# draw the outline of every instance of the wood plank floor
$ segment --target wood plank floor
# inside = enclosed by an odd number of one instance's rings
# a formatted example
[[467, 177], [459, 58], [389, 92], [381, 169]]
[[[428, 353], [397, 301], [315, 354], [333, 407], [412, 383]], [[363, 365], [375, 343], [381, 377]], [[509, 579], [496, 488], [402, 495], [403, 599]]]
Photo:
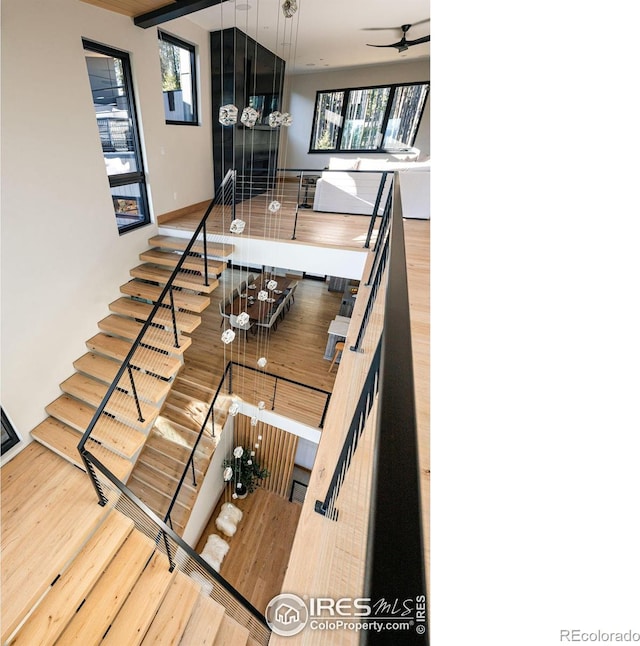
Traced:
[[[245, 230], [246, 234], [256, 238], [291, 240], [295, 232], [295, 240], [304, 243], [345, 248], [363, 249], [371, 217], [370, 216], [317, 212], [311, 209], [299, 209], [296, 222], [295, 200], [290, 194], [290, 189], [286, 188], [285, 199], [281, 199], [282, 206], [276, 217], [268, 211], [266, 199], [260, 196], [248, 201], [237, 205], [237, 218], [248, 220], [248, 213], [251, 209], [250, 227]], [[207, 221], [207, 232], [214, 234], [228, 234], [230, 223], [232, 219], [230, 207], [216, 206]], [[205, 213], [206, 207], [198, 207], [160, 225], [190, 231], [194, 231]], [[377, 217], [371, 243], [375, 242], [378, 226], [382, 220]]]
[[[257, 358], [264, 357], [269, 361], [264, 371], [330, 392], [335, 381], [336, 370], [328, 372], [330, 362], [323, 358], [328, 337], [327, 332], [330, 323], [340, 310], [342, 293], [328, 291], [328, 284], [310, 279], [300, 279], [294, 302], [276, 329], [269, 334], [261, 330], [257, 335], [249, 334], [247, 341], [240, 337], [231, 344], [225, 345], [220, 340], [221, 334], [219, 304], [246, 277], [246, 273], [237, 269], [228, 269], [221, 275], [219, 288], [213, 293], [211, 306], [202, 313], [203, 323], [192, 335], [192, 345], [184, 355], [185, 364], [176, 381], [174, 391], [189, 397], [199, 398], [210, 403], [228, 360], [257, 368]], [[292, 386], [279, 382], [274, 411], [316, 427], [321, 416], [324, 397], [303, 389], [297, 389], [298, 396], [292, 396]], [[235, 370], [234, 388], [243, 398], [254, 404], [264, 400], [271, 409], [274, 386], [273, 379], [252, 371]], [[309, 411], [308, 402], [317, 400]]]
[[[203, 549], [210, 534], [217, 534], [229, 543], [230, 547], [219, 572], [260, 611], [264, 612], [269, 601], [280, 592], [286, 569], [302, 506], [266, 490], [259, 488], [242, 500], [232, 500], [224, 495], [218, 503], [202, 535], [196, 545], [196, 550], [199, 554]], [[243, 517], [233, 537], [227, 537], [215, 526], [215, 521], [226, 498], [243, 511]]]
[[1, 469], [2, 491], [2, 543], [2, 643], [18, 622], [62, 570], [107, 511], [98, 505], [97, 497], [86, 474], [39, 443], [33, 442]]

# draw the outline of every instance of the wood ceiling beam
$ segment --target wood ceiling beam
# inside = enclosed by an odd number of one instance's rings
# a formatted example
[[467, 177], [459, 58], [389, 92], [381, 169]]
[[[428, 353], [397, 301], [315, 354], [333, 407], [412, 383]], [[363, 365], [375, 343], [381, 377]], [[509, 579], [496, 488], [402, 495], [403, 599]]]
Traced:
[[185, 16], [200, 10], [221, 4], [224, 0], [178, 0], [178, 1], [155, 10], [140, 15], [134, 18], [135, 25], [144, 29], [158, 25], [171, 20]]

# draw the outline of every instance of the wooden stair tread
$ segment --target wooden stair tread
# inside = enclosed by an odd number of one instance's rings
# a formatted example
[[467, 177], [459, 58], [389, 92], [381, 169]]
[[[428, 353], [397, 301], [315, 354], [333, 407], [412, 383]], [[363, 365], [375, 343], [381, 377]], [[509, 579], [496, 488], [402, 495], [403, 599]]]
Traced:
[[[190, 239], [173, 236], [161, 235], [157, 235], [148, 240], [149, 246], [181, 251], [185, 251]], [[207, 241], [207, 256], [218, 257], [226, 257], [231, 255], [235, 248], [233, 244], [220, 244]], [[204, 255], [204, 244], [202, 240], [197, 240], [191, 248], [191, 252]]]
[[[209, 279], [209, 285], [205, 285], [203, 277], [197, 275], [185, 273], [179, 273], [174, 280], [174, 285], [201, 293], [211, 294], [218, 286], [218, 281], [214, 279]], [[150, 264], [142, 264], [130, 270], [130, 275], [135, 278], [139, 278], [155, 282], [162, 284], [166, 284], [171, 277], [172, 271]]]
[[[183, 334], [178, 331], [178, 347], [175, 346], [175, 337], [173, 331], [169, 331], [151, 326], [145, 333], [142, 339], [142, 343], [174, 355], [182, 355], [187, 348], [191, 345], [192, 341], [190, 337]], [[136, 340], [144, 324], [131, 318], [112, 314], [103, 319], [98, 323], [98, 327], [104, 332], [108, 334], [130, 340], [132, 342]]]
[[[178, 263], [184, 254], [174, 251], [164, 251], [153, 249], [139, 254], [140, 260], [158, 265], [175, 268]], [[182, 270], [189, 270], [205, 274], [204, 258], [195, 256], [187, 256], [184, 261], [181, 267]], [[208, 276], [218, 276], [224, 271], [226, 263], [208, 259], [207, 266]]]
[[[131, 364], [149, 373], [168, 379], [172, 378], [182, 367], [182, 362], [180, 358], [155, 352], [146, 348], [138, 348], [132, 357]], [[131, 342], [104, 334], [99, 333], [87, 341], [86, 345], [89, 350], [123, 361], [127, 356], [131, 347]]]
[[[28, 481], [18, 478], [8, 483], [2, 467], [1, 545], [2, 595], [0, 627], [1, 631], [0, 643], [4, 644], [46, 591], [57, 576], [71, 561], [107, 515], [108, 510], [98, 505], [87, 475], [39, 443], [33, 441], [13, 460], [25, 470]], [[55, 513], [42, 513], [44, 509], [55, 510]], [[39, 508], [40, 513], [32, 513]]]
[[180, 641], [179, 646], [196, 646], [194, 645], [206, 646], [214, 644], [214, 641], [225, 614], [225, 608], [214, 600], [207, 596], [200, 594], [192, 612], [185, 630]]
[[[149, 434], [145, 445], [145, 449], [151, 449], [154, 453], [153, 459], [157, 460], [160, 463], [172, 462], [178, 464], [185, 464], [188, 459], [192, 449], [186, 445], [178, 443], [167, 438], [157, 431], [157, 424], [158, 420], [156, 420], [156, 425]], [[197, 448], [194, 456], [196, 472], [201, 474], [205, 472], [209, 462], [209, 457]]]
[[226, 614], [223, 619], [215, 639], [214, 644], [216, 646], [241, 646], [246, 644], [249, 637], [249, 630], [239, 624], [233, 619]]
[[187, 625], [193, 608], [200, 594], [200, 587], [192, 579], [181, 572], [178, 572], [163, 601], [154, 620], [151, 625], [142, 643], [145, 646], [174, 646], [179, 643]]
[[[110, 385], [113, 381], [122, 363], [95, 353], [87, 353], [73, 363], [76, 370]], [[139, 397], [154, 404], [160, 403], [170, 391], [172, 382], [167, 381], [142, 372], [138, 370], [132, 370], [135, 387]], [[128, 371], [125, 371], [118, 383], [118, 388], [125, 391], [131, 395], [132, 391], [131, 383]]]
[[[124, 456], [131, 458], [143, 445], [146, 438], [143, 434], [124, 424], [106, 416], [102, 416], [96, 424], [91, 435], [94, 439]], [[95, 413], [95, 408], [83, 402], [68, 395], [62, 395], [45, 407], [46, 413], [84, 434]]]
[[[195, 431], [184, 426], [170, 417], [171, 411], [166, 410], [166, 401], [162, 413], [157, 419], [153, 430], [160, 435], [185, 447], [190, 451], [196, 442], [199, 431]], [[203, 456], [208, 458], [213, 452], [217, 442], [205, 433], [202, 436], [196, 450]]]
[[156, 551], [139, 578], [103, 640], [100, 646], [136, 646], [141, 643], [159, 608], [178, 570], [169, 571], [169, 563], [166, 555]]
[[[77, 430], [52, 417], [48, 417], [31, 431], [31, 435], [38, 441], [83, 470], [85, 470], [85, 466], [80, 456], [77, 446], [82, 436]], [[121, 481], [125, 481], [133, 467], [132, 462], [110, 450], [101, 444], [90, 438], [84, 446]]]
[[[140, 421], [135, 399], [131, 396], [115, 390], [106, 405], [104, 410], [129, 426], [143, 432], [153, 424], [160, 409], [143, 401], [138, 402], [143, 419]], [[76, 373], [60, 384], [60, 388], [66, 393], [75, 397], [97, 408], [102, 401], [108, 390], [108, 385], [80, 373]]]
[[[168, 476], [174, 479], [179, 479], [183, 473], [186, 462], [189, 459], [190, 451], [185, 451], [183, 460], [179, 460], [163, 452], [153, 445], [150, 445], [148, 439], [138, 461], [164, 473]], [[203, 460], [194, 454], [196, 478], [200, 483], [204, 475], [204, 470], [200, 468], [199, 462]]]
[[[154, 510], [160, 518], [164, 520], [174, 493], [168, 494], [139, 479], [132, 473], [127, 484], [128, 488], [146, 504]], [[192, 510], [177, 500], [173, 507], [171, 514], [172, 522], [177, 523], [184, 527]]]
[[[139, 280], [140, 279], [134, 279], [120, 286], [120, 291], [125, 294], [150, 301], [156, 303], [160, 297], [164, 287]], [[192, 293], [185, 290], [173, 289], [173, 301], [174, 307], [194, 312], [200, 313], [210, 305], [210, 297]], [[163, 300], [162, 303], [170, 307], [171, 299], [168, 293]]]
[[[146, 464], [142, 458], [137, 461], [132, 476], [140, 481], [145, 483], [172, 498], [179, 483], [179, 479], [182, 475], [182, 470], [178, 477], [173, 477], [166, 473], [158, 470], [147, 464]], [[178, 497], [178, 501], [188, 507], [192, 507], [198, 492], [193, 486], [192, 476], [189, 471], [183, 483], [180, 493]]]
[[32, 646], [36, 644], [42, 646], [53, 644], [75, 613], [79, 605], [89, 592], [133, 528], [133, 521], [116, 511], [111, 512], [75, 558], [69, 567], [59, 578], [10, 643], [17, 645]]
[[56, 646], [75, 644], [81, 646], [98, 643], [115, 617], [146, 564], [154, 550], [154, 543], [139, 531], [133, 530], [86, 598], [84, 602], [57, 641]]
[[[130, 316], [139, 320], [145, 321], [149, 318], [154, 306], [151, 304], [125, 297], [122, 297], [109, 304], [109, 309], [114, 312], [124, 315]], [[175, 311], [175, 324], [179, 330], [188, 333], [192, 332], [201, 324], [201, 318], [196, 315]], [[166, 308], [159, 308], [151, 322], [166, 326], [173, 330], [173, 318], [170, 310]]]

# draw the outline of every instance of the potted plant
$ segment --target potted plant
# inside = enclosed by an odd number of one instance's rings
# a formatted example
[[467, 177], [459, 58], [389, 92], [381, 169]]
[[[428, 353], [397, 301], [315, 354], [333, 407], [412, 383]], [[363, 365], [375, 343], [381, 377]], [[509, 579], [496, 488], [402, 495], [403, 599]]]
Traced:
[[251, 450], [238, 445], [233, 452], [233, 457], [223, 460], [223, 477], [226, 482], [232, 482], [234, 489], [234, 496], [241, 498], [254, 491], [259, 481], [264, 479], [270, 475], [269, 471], [261, 467], [255, 459], [255, 454]]

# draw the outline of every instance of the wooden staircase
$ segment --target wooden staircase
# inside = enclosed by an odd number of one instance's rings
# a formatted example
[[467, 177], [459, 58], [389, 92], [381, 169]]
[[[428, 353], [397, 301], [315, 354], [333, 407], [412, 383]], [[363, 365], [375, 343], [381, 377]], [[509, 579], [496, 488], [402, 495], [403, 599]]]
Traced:
[[[131, 362], [131, 371], [125, 371], [94, 429], [88, 447], [123, 483], [127, 481], [177, 377], [184, 363], [183, 354], [191, 345], [190, 335], [201, 324], [200, 314], [211, 304], [209, 295], [218, 285], [217, 278], [225, 267], [224, 259], [232, 253], [233, 246], [207, 244], [208, 276], [204, 279], [203, 242], [196, 242], [174, 282], [173, 297], [177, 331], [173, 331], [170, 296], [165, 297]], [[100, 332], [86, 342], [88, 352], [73, 362], [76, 372], [61, 384], [62, 395], [45, 407], [48, 417], [31, 431], [33, 438], [80, 468], [85, 469], [76, 447], [149, 315], [190, 240], [165, 236], [155, 236], [148, 241], [152, 248], [140, 254], [142, 264], [129, 271], [133, 279], [120, 287], [123, 296], [108, 305], [111, 313], [97, 324]]]
[[131, 520], [113, 508], [84, 543], [79, 545], [73, 558], [47, 588], [44, 594], [28, 611], [4, 644], [12, 646], [55, 645], [149, 646], [240, 645], [254, 646], [258, 643], [250, 637], [249, 630], [227, 615], [224, 607], [212, 599], [201, 584], [178, 569], [170, 571], [167, 557], [155, 549], [154, 542], [135, 528]]
[[[184, 393], [190, 389], [188, 380], [178, 376], [157, 420], [140, 455], [128, 482], [128, 487], [160, 517], [164, 518], [168, 510], [207, 414], [214, 392], [202, 393], [203, 400]], [[204, 432], [196, 450], [194, 464], [196, 484], [193, 483], [193, 475], [190, 470], [182, 486], [175, 504], [171, 512], [171, 520], [174, 531], [182, 535], [228, 415], [231, 397], [221, 392], [216, 402], [213, 426], [209, 416]]]

